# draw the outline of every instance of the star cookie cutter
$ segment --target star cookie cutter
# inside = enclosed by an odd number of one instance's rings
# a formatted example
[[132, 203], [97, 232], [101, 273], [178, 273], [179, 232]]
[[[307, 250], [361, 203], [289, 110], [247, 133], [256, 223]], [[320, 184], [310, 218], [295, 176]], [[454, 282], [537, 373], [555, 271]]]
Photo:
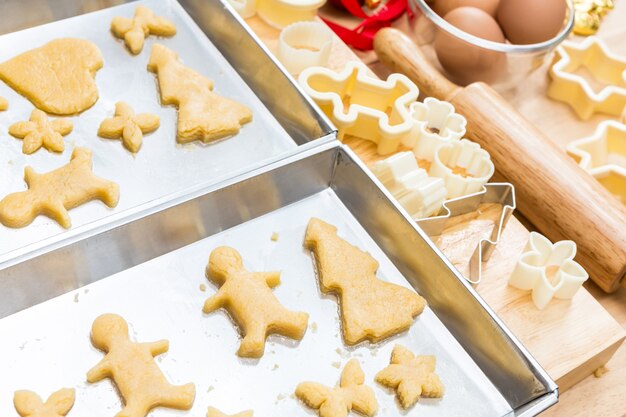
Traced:
[[321, 67], [311, 67], [304, 70], [299, 77], [299, 83], [338, 128], [338, 139], [342, 140], [346, 134], [362, 138], [376, 143], [378, 155], [386, 155], [395, 152], [401, 143], [413, 130], [414, 122], [409, 112], [409, 107], [419, 97], [419, 88], [403, 74], [391, 74], [385, 82], [372, 75], [363, 63], [351, 60], [340, 73]]
[[608, 120], [599, 124], [593, 135], [571, 142], [566, 148], [569, 155], [575, 159], [582, 168], [586, 170], [626, 205], [626, 125], [612, 120]]
[[[569, 104], [581, 119], [586, 120], [597, 112], [618, 116], [622, 113], [626, 104], [626, 59], [610, 52], [605, 44], [598, 37], [592, 36], [579, 43], [573, 42], [565, 42], [557, 48], [554, 62], [549, 72], [552, 80], [547, 93], [550, 98]], [[581, 68], [586, 68], [596, 80], [607, 85], [596, 93], [587, 80], [581, 76], [574, 73]]]
[[443, 179], [430, 177], [425, 170], [419, 167], [415, 158], [412, 153], [407, 151], [398, 153], [373, 165], [371, 169], [374, 174], [392, 194], [411, 216], [415, 221], [438, 213], [441, 209], [447, 193]]
[[428, 97], [422, 102], [415, 102], [411, 104], [410, 109], [411, 116], [415, 122], [412, 134], [405, 139], [403, 143], [406, 146], [412, 148], [415, 155], [419, 160], [433, 161], [436, 149], [441, 145], [451, 141], [460, 139], [465, 135], [467, 122], [464, 117], [456, 113], [453, 105], [445, 101], [441, 101], [432, 97]]
[[459, 140], [442, 144], [436, 149], [433, 161], [429, 170], [429, 175], [444, 179], [446, 188], [448, 192], [447, 198], [451, 199], [478, 192], [489, 180], [495, 172], [495, 168], [488, 152], [481, 148], [478, 144], [466, 139]]
[[325, 66], [328, 62], [331, 50], [333, 38], [333, 33], [324, 23], [312, 21], [295, 22], [285, 28], [280, 32], [277, 57], [289, 72], [294, 75], [298, 74], [308, 67], [319, 66]]
[[542, 235], [536, 232], [531, 232], [526, 247], [509, 279], [509, 285], [524, 290], [531, 290], [533, 302], [538, 309], [544, 309], [553, 297], [560, 299], [571, 299], [589, 276], [582, 266], [573, 260], [576, 254], [576, 246], [575, 242], [568, 240], [553, 243]]

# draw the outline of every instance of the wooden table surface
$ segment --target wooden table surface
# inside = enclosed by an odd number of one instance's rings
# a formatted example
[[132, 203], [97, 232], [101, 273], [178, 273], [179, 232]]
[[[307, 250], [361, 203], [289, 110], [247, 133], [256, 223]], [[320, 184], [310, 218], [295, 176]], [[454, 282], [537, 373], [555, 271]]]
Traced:
[[[548, 82], [546, 65], [530, 76], [522, 87], [503, 94], [524, 116], [536, 125], [563, 149], [571, 141], [591, 134], [599, 122], [611, 117], [597, 115], [584, 122], [577, 118], [567, 105], [549, 100], [545, 94]], [[547, 416], [596, 416], [617, 417], [626, 416], [626, 345], [622, 345], [606, 365], [606, 372], [600, 377], [591, 375], [561, 394], [559, 403], [543, 414]], [[483, 235], [488, 234], [499, 211], [492, 207], [486, 206], [469, 218], [455, 219], [449, 223], [444, 234], [434, 240], [462, 273], [467, 271], [471, 245], [456, 243], [470, 239], [478, 240]], [[517, 303], [505, 304], [511, 290], [500, 280], [491, 285], [499, 288], [478, 289], [481, 294], [525, 344], [541, 346], [541, 342], [533, 339], [542, 335], [529, 333], [521, 335], [515, 330], [524, 331], [524, 321], [531, 310], [526, 310], [524, 314], [515, 313], [511, 309], [526, 307]], [[532, 225], [523, 225], [516, 219], [511, 219], [501, 242], [485, 270], [486, 277], [496, 273], [489, 265], [497, 265], [497, 274], [510, 272], [516, 258], [511, 261], [510, 255], [522, 251], [528, 231], [525, 226], [532, 228]], [[602, 306], [609, 312], [622, 328], [626, 330], [626, 289], [621, 289], [610, 295], [603, 293], [592, 281], [585, 284], [587, 292], [575, 298], [575, 302], [587, 302], [590, 307]], [[614, 52], [626, 56], [626, 0], [617, 0], [615, 9], [606, 17], [598, 34]], [[550, 369], [552, 377], [559, 380], [559, 363], [566, 363], [568, 358], [558, 357], [548, 358], [528, 347], [532, 353], [546, 369]], [[276, 46], [276, 33], [264, 27], [256, 17], [248, 21], [272, 51]], [[383, 79], [389, 73], [377, 60], [373, 52], [352, 51]], [[354, 139], [348, 139], [347, 143], [368, 163], [376, 158], [367, 143]], [[341, 51], [343, 46], [335, 42], [328, 67], [341, 69], [346, 60], [353, 59]], [[327, 6], [321, 13], [335, 20], [346, 18]], [[583, 339], [589, 336], [585, 329], [572, 326], [573, 331], [578, 332], [573, 337]], [[559, 350], [559, 340], [551, 340], [553, 352]], [[578, 310], [571, 308], [556, 311], [566, 315]], [[557, 318], [546, 313], [545, 322], [555, 320], [558, 324]], [[592, 369], [580, 368], [586, 374], [590, 374]], [[608, 327], [607, 332], [616, 332], [616, 327]], [[401, 21], [396, 25], [402, 28], [405, 22]], [[617, 326], [617, 332], [624, 333]], [[350, 21], [343, 20], [348, 26]], [[605, 369], [599, 369], [598, 375]]]

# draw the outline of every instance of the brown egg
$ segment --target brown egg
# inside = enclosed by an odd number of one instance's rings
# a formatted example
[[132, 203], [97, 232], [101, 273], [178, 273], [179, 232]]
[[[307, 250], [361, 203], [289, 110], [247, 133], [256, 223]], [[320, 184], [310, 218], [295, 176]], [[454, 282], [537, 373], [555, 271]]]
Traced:
[[500, 0], [435, 0], [432, 6], [433, 10], [438, 14], [443, 17], [454, 9], [461, 7], [475, 7], [486, 12], [495, 18]]
[[[450, 34], [440, 28], [435, 35], [434, 47], [439, 61], [453, 81], [462, 84], [466, 84], [479, 80], [488, 82], [494, 75], [501, 71], [506, 63], [506, 54], [489, 50], [473, 45]], [[505, 38], [496, 20], [483, 10], [472, 7], [461, 7], [451, 11], [444, 17], [446, 21], [461, 30], [477, 37], [496, 42], [504, 42]]]
[[546, 41], [556, 36], [563, 27], [567, 9], [566, 0], [501, 0], [497, 12], [497, 19], [504, 33], [509, 41], [514, 44], [531, 44]]

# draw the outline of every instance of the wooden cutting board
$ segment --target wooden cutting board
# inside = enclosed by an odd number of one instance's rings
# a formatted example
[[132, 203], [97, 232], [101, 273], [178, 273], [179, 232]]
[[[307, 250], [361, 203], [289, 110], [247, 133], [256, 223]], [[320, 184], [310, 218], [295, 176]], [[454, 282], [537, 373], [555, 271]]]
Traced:
[[[512, 216], [505, 230], [501, 241], [489, 260], [483, 267], [483, 279], [477, 290], [544, 368], [558, 384], [562, 393], [579, 382], [608, 361], [622, 343], [626, 336], [626, 332], [620, 325], [584, 287], [571, 301], [553, 300], [545, 310], [536, 309], [528, 293], [508, 286], [507, 281], [528, 239], [529, 230], [516, 218]], [[432, 239], [458, 269], [466, 275], [469, 270], [469, 259], [480, 239], [489, 236], [502, 208], [492, 204], [484, 204], [476, 212], [450, 219], [442, 235]], [[255, 17], [246, 20], [251, 27], [273, 53], [277, 50], [279, 31]], [[342, 69], [346, 62], [361, 59], [339, 39], [335, 37], [328, 67], [337, 70]], [[349, 137], [344, 141], [369, 165], [380, 159], [371, 143], [354, 137]], [[369, 60], [372, 54], [363, 56]]]

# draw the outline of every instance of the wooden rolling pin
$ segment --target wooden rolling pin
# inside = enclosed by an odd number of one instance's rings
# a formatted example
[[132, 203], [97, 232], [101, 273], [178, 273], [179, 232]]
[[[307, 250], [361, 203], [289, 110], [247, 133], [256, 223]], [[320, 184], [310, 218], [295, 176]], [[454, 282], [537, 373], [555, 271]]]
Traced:
[[622, 281], [626, 284], [626, 208], [612, 195], [542, 133], [522, 116], [489, 86], [483, 83], [474, 83], [462, 88], [450, 82], [428, 62], [416, 44], [400, 31], [388, 27], [378, 32], [375, 38], [374, 46], [380, 60], [394, 71], [405, 74], [417, 84], [423, 94], [451, 102], [460, 114], [467, 118], [467, 137], [476, 142], [489, 152], [499, 174], [516, 187], [517, 206], [521, 213], [552, 241], [571, 239], [578, 244], [577, 260], [582, 264], [596, 283], [607, 293], [617, 289]]

